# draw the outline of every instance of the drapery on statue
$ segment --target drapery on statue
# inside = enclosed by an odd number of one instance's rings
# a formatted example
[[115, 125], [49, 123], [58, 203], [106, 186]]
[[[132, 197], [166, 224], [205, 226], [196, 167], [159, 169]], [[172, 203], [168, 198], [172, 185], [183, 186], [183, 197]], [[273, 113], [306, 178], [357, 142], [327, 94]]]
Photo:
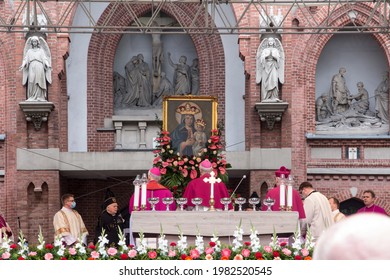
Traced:
[[332, 102], [333, 112], [336, 113], [341, 113], [348, 110], [350, 106], [351, 101], [347, 98], [350, 94], [350, 92], [346, 84], [345, 75], [346, 71], [346, 67], [342, 67], [339, 69], [339, 73], [335, 74], [332, 78], [331, 84], [330, 95], [332, 98]]
[[284, 65], [285, 57], [283, 48], [280, 40], [276, 38], [270, 37], [263, 40], [258, 48], [256, 58], [256, 83], [259, 84], [261, 83], [261, 102], [282, 102], [279, 98], [279, 81], [282, 85], [284, 82]]
[[389, 72], [387, 71], [383, 73], [383, 79], [377, 87], [375, 91], [375, 102], [376, 100], [375, 109], [377, 117], [381, 120], [382, 123], [389, 123], [389, 82], [388, 80]]
[[192, 64], [190, 68], [191, 70], [191, 91], [192, 95], [199, 95], [200, 86], [199, 79], [199, 62], [198, 58], [194, 58]]
[[172, 61], [170, 52], [168, 52], [168, 61], [171, 66], [175, 69], [173, 80], [174, 89], [174, 93], [178, 95], [183, 95], [190, 94], [191, 92], [191, 77], [190, 66], [186, 64], [187, 59], [186, 56], [181, 56], [179, 59], [179, 63], [176, 64]]
[[169, 96], [173, 94], [173, 87], [171, 83], [166, 77], [166, 76], [165, 72], [161, 72], [161, 77], [160, 81], [159, 90], [158, 91], [154, 93], [154, 97], [153, 106], [161, 106], [162, 102], [164, 96]]
[[[163, 46], [160, 33], [153, 33], [151, 34], [152, 38], [152, 68], [153, 76], [152, 74], [153, 82], [153, 92], [154, 92], [158, 91], [160, 83], [160, 79], [162, 70], [161, 67], [164, 59], [163, 52]], [[158, 24], [155, 20], [153, 25], [158, 26]], [[157, 32], [161, 32], [161, 29], [156, 29]]]
[[47, 83], [51, 84], [52, 80], [51, 75], [52, 68], [51, 67], [51, 55], [50, 50], [45, 40], [41, 37], [33, 36], [27, 39], [24, 50], [24, 55], [22, 64], [19, 69], [23, 72], [23, 79], [22, 84], [27, 86], [27, 101], [47, 101]]
[[331, 107], [329, 103], [329, 97], [327, 93], [323, 93], [321, 96], [316, 99], [316, 121], [322, 121], [333, 115], [333, 112]]

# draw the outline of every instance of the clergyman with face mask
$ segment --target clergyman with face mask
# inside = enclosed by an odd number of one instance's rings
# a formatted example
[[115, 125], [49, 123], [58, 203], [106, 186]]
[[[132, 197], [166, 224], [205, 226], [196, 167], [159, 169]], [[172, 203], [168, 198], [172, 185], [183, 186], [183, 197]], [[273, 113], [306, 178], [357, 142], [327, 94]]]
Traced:
[[78, 242], [82, 241], [81, 242], [86, 245], [87, 241], [88, 232], [81, 216], [74, 208], [76, 207], [76, 203], [73, 194], [64, 194], [61, 198], [61, 200], [63, 207], [55, 214], [53, 222], [55, 233], [55, 238], [61, 237], [63, 242], [67, 246], [72, 246]]

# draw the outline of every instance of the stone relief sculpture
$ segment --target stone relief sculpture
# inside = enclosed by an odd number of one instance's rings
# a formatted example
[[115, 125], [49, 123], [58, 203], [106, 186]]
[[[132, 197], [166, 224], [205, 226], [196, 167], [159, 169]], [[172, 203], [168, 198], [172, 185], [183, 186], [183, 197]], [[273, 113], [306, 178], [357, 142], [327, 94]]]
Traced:
[[350, 104], [350, 107], [354, 108], [357, 112], [366, 115], [374, 116], [374, 114], [373, 113], [369, 111], [369, 95], [367, 91], [364, 87], [364, 86], [363, 82], [358, 82], [357, 84], [358, 92], [356, 95], [352, 95], [348, 96], [348, 100], [352, 100], [351, 101], [355, 100], [356, 102]]
[[191, 92], [191, 74], [189, 65], [186, 64], [187, 58], [186, 56], [181, 56], [179, 59], [179, 63], [176, 64], [172, 61], [170, 52], [168, 52], [168, 60], [169, 64], [175, 69], [173, 80], [174, 89], [174, 93], [178, 95], [183, 95], [190, 94]]
[[389, 83], [388, 79], [389, 73], [387, 71], [383, 73], [383, 77], [382, 80], [375, 90], [375, 102], [376, 102], [375, 106], [376, 116], [380, 119], [382, 123], [389, 123], [389, 110], [388, 106], [389, 102]]
[[194, 95], [198, 95], [199, 93], [200, 86], [199, 79], [199, 62], [198, 58], [194, 58], [193, 60], [190, 70], [191, 68], [191, 93]]
[[[187, 64], [187, 57], [183, 55], [179, 57], [179, 61], [176, 65], [172, 60], [170, 51], [164, 55], [161, 34], [157, 32], [152, 34], [152, 68], [150, 69], [148, 63], [144, 61], [144, 54], [140, 53], [133, 56], [127, 63], [124, 68], [125, 75], [123, 76], [117, 71], [113, 71], [113, 86], [114, 110], [121, 110], [120, 114], [126, 114], [126, 109], [144, 109], [161, 107], [164, 96], [176, 95], [199, 94], [199, 62], [198, 58], [193, 58], [191, 66]], [[172, 82], [168, 79], [165, 71], [163, 71], [169, 64], [173, 69], [173, 77]], [[168, 56], [168, 63], [164, 65], [164, 57]]]
[[114, 71], [113, 78], [113, 82], [114, 102], [114, 108], [118, 108], [122, 107], [124, 97], [126, 96], [126, 79], [118, 73], [119, 72]]
[[152, 38], [152, 56], [153, 62], [152, 60], [153, 81], [153, 92], [155, 92], [159, 89], [161, 73], [162, 69], [161, 67], [163, 62], [163, 47], [161, 39], [161, 34], [159, 33], [153, 33], [151, 34]]
[[144, 61], [144, 57], [141, 53], [136, 56], [133, 56], [131, 60], [127, 63], [125, 67], [126, 79], [126, 93], [123, 97], [122, 102], [125, 107], [130, 107], [135, 106], [146, 107], [151, 105], [152, 95], [152, 89], [150, 71], [148, 64]]
[[330, 94], [332, 98], [332, 102], [333, 112], [336, 113], [340, 113], [345, 111], [349, 109], [350, 99], [349, 101], [348, 97], [350, 94], [349, 90], [347, 87], [345, 77], [344, 77], [346, 73], [346, 68], [342, 67], [339, 69], [339, 73], [336, 74], [332, 77], [331, 84]]
[[332, 109], [329, 102], [330, 98], [329, 98], [328, 94], [324, 93], [319, 97], [317, 98], [316, 103], [316, 121], [322, 121], [328, 118], [332, 115], [333, 115]]
[[137, 55], [138, 63], [136, 68], [139, 73], [139, 80], [137, 85], [139, 90], [139, 98], [137, 104], [137, 105], [142, 107], [146, 107], [151, 105], [152, 97], [152, 88], [150, 72], [149, 65], [145, 62], [144, 61], [144, 57], [141, 53]]
[[331, 88], [327, 97], [325, 93], [316, 100], [316, 131], [339, 132], [346, 132], [350, 133], [352, 128], [359, 128], [356, 133], [363, 133], [366, 131], [369, 133], [374, 133], [384, 124], [388, 124], [388, 109], [389, 95], [388, 72], [384, 73], [383, 79], [375, 90], [375, 113], [369, 109], [370, 101], [369, 92], [365, 89], [364, 85], [361, 81], [357, 83], [357, 94], [351, 94], [346, 85], [345, 78], [346, 69], [341, 67], [338, 74], [334, 75], [332, 80]]
[[51, 55], [50, 50], [44, 38], [36, 36], [33, 36], [27, 39], [24, 50], [24, 55], [22, 64], [19, 69], [23, 72], [23, 79], [22, 84], [27, 86], [27, 101], [47, 101], [47, 84], [51, 84], [52, 80], [51, 75], [52, 70], [51, 65]]
[[168, 96], [173, 94], [173, 88], [172, 84], [166, 77], [166, 76], [165, 72], [161, 72], [160, 84], [159, 89], [158, 91], [154, 93], [154, 97], [153, 106], [159, 106], [163, 103], [162, 102], [164, 96]]
[[125, 68], [126, 78], [126, 93], [122, 101], [124, 106], [130, 107], [132, 106], [136, 106], [138, 102], [140, 93], [138, 88], [138, 84], [140, 79], [140, 74], [137, 68], [138, 66], [138, 60], [137, 56], [133, 56], [130, 61], [126, 64]]
[[263, 40], [258, 48], [256, 58], [256, 83], [259, 84], [261, 83], [261, 102], [280, 102], [279, 95], [279, 81], [282, 85], [284, 82], [284, 51], [280, 40], [276, 38], [271, 37]]

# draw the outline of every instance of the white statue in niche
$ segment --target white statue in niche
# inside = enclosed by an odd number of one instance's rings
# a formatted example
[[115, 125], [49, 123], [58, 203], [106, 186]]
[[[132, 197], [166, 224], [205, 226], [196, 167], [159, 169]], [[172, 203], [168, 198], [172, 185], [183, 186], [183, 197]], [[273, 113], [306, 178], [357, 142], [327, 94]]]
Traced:
[[261, 102], [282, 102], [279, 98], [279, 81], [282, 85], [284, 82], [284, 63], [285, 59], [284, 52], [282, 45], [279, 39], [271, 37], [263, 40], [258, 48], [256, 58], [256, 83], [259, 84], [261, 83]]
[[47, 83], [51, 84], [52, 80], [51, 75], [52, 70], [51, 65], [51, 55], [50, 50], [45, 40], [41, 37], [33, 36], [27, 39], [24, 50], [24, 55], [22, 64], [19, 69], [23, 72], [23, 79], [22, 84], [27, 86], [27, 101], [47, 101]]

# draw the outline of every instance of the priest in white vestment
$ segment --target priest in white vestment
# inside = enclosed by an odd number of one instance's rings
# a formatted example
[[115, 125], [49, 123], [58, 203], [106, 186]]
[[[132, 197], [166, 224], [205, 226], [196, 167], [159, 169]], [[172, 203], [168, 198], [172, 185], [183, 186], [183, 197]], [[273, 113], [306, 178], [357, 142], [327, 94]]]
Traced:
[[63, 205], [62, 209], [57, 212], [54, 217], [53, 223], [55, 230], [55, 237], [61, 237], [67, 246], [71, 246], [79, 241], [79, 240], [86, 245], [88, 232], [81, 216], [77, 211], [73, 209], [77, 205], [74, 199], [74, 195], [70, 194], [64, 194], [61, 199]]

